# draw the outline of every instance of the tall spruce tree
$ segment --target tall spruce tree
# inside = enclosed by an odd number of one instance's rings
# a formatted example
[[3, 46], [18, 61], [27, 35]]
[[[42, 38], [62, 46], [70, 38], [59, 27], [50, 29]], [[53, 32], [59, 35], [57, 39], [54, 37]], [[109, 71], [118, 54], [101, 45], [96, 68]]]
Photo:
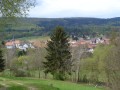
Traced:
[[0, 48], [0, 72], [4, 71], [5, 65], [5, 60], [3, 58], [2, 50]]
[[64, 80], [65, 78], [65, 74], [68, 73], [69, 73], [72, 61], [71, 63], [71, 57], [70, 48], [69, 39], [68, 39], [69, 37], [63, 29], [63, 28], [59, 26], [57, 27], [56, 27], [54, 31], [51, 35], [50, 39], [52, 40], [48, 41], [46, 50], [47, 50], [48, 53], [46, 57], [46, 62], [44, 62], [44, 67], [47, 69], [44, 71], [48, 73], [49, 72], [53, 75], [54, 79]]

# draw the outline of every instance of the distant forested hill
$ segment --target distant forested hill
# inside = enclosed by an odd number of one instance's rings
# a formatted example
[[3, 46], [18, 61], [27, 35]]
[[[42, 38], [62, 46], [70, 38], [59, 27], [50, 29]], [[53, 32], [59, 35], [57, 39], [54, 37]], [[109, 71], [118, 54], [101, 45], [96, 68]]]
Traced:
[[7, 33], [6, 38], [12, 38], [13, 35], [17, 38], [23, 37], [34, 36], [49, 35], [51, 31], [52, 30], [57, 26], [63, 26], [67, 32], [69, 34], [73, 34], [78, 36], [85, 35], [95, 35], [96, 33], [103, 34], [108, 34], [112, 31], [119, 31], [120, 29], [120, 18], [118, 17], [116, 18], [103, 19], [97, 18], [19, 18], [17, 19], [17, 23], [13, 24], [12, 24], [9, 22], [6, 26], [5, 30], [4, 30], [5, 32], [3, 33]]

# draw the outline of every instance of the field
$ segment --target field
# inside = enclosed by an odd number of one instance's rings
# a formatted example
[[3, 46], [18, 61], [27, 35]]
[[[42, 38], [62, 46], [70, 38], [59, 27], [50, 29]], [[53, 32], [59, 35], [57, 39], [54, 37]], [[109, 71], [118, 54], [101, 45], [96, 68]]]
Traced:
[[34, 36], [30, 37], [27, 37], [19, 38], [19, 40], [23, 40], [34, 41], [34, 40], [45, 41], [49, 40], [49, 36]]
[[22, 78], [10, 77], [12, 78], [6, 77], [0, 77], [0, 90], [105, 90], [101, 87], [97, 87], [88, 85], [81, 84], [77, 84], [69, 82], [64, 81], [50, 80], [41, 79], [33, 78]]

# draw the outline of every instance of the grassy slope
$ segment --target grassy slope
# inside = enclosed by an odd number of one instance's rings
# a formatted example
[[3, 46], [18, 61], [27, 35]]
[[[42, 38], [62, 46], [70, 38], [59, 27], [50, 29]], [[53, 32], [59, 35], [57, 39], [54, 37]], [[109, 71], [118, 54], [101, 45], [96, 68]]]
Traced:
[[34, 36], [30, 37], [27, 37], [19, 38], [19, 40], [30, 40], [28, 41], [34, 40], [32, 41], [36, 40], [45, 41], [49, 40], [49, 36]]
[[91, 86], [79, 84], [72, 83], [68, 82], [53, 80], [36, 79], [29, 78], [6, 78], [0, 77], [0, 85], [1, 85], [9, 88], [6, 90], [105, 90], [99, 87], [96, 88], [95, 86]]

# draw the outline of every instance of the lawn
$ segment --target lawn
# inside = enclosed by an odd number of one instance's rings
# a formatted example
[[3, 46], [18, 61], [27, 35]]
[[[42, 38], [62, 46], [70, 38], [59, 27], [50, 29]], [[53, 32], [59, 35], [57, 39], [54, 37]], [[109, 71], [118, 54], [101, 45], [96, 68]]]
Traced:
[[88, 85], [81, 84], [77, 84], [69, 82], [64, 81], [50, 80], [43, 79], [29, 78], [22, 78], [10, 77], [12, 78], [5, 77], [7, 78], [3, 77], [0, 77], [0, 88], [1, 86], [0, 90], [3, 90], [3, 88], [7, 88], [7, 90], [105, 90], [101, 87], [97, 87]]

